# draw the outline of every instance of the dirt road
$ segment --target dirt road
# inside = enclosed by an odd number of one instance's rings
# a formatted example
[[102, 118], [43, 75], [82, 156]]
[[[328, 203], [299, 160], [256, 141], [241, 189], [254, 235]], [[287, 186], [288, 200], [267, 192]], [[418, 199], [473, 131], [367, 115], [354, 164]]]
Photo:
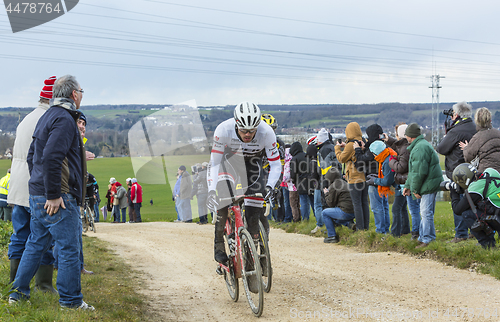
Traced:
[[[354, 249], [332, 244], [323, 244], [323, 239], [271, 230], [270, 246], [273, 268], [273, 287], [270, 293], [265, 295], [264, 313], [258, 321], [344, 321], [348, 319], [354, 321], [500, 321], [500, 282], [491, 277], [464, 270], [460, 270], [426, 259], [420, 259], [396, 253], [361, 253]], [[231, 301], [224, 283], [223, 277], [216, 275], [213, 257], [213, 225], [162, 223], [118, 224], [99, 223], [97, 237], [110, 242], [114, 250], [138, 271], [144, 274], [145, 288], [140, 291], [151, 298], [150, 306], [160, 321], [255, 321], [242, 290], [242, 283], [240, 280], [240, 300], [236, 303]]]

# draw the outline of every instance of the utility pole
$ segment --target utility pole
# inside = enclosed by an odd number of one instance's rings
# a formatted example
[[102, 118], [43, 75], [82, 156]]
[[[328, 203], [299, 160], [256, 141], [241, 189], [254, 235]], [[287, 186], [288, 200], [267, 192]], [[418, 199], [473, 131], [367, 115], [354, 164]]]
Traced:
[[439, 116], [440, 112], [439, 107], [439, 89], [441, 88], [440, 83], [440, 79], [445, 77], [438, 74], [430, 76], [432, 84], [433, 85], [428, 88], [432, 88], [432, 123], [431, 127], [432, 131], [432, 138], [431, 142], [434, 147], [438, 145], [440, 137], [440, 129], [441, 127], [439, 123]]

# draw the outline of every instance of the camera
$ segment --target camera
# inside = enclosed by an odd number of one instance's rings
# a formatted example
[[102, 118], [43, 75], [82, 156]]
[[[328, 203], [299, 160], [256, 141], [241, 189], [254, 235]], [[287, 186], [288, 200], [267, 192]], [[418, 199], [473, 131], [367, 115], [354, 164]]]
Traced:
[[338, 138], [337, 141], [340, 145], [342, 143], [342, 139]]
[[453, 108], [449, 108], [451, 109], [445, 110], [444, 109], [443, 114], [447, 116], [452, 117], [454, 113]]
[[471, 227], [470, 230], [476, 232], [483, 232], [487, 235], [494, 233], [494, 231], [486, 222], [482, 221], [476, 220]]
[[443, 191], [447, 191], [454, 190], [459, 194], [460, 194], [464, 193], [463, 189], [453, 181], [444, 181], [440, 183], [440, 190]]

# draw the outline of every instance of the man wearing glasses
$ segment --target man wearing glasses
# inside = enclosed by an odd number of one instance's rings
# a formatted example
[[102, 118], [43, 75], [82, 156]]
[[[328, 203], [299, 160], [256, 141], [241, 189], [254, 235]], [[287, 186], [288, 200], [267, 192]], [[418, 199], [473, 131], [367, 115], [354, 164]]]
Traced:
[[81, 290], [80, 258], [81, 246], [80, 206], [84, 197], [86, 166], [84, 146], [76, 122], [81, 114], [78, 110], [82, 99], [83, 91], [74, 76], [68, 75], [58, 78], [53, 87], [53, 98], [50, 102], [51, 107], [40, 118], [35, 128], [27, 159], [30, 174], [29, 187], [31, 218], [31, 233], [26, 244], [12, 288], [14, 292], [9, 296], [9, 303], [30, 298], [30, 282], [39, 266], [42, 256], [50, 247], [53, 240], [58, 250], [58, 263], [57, 289], [60, 297], [59, 302], [61, 307], [88, 310], [95, 310], [84, 302]]
[[[235, 107], [234, 117], [225, 121], [218, 125], [214, 133], [214, 137], [207, 177], [208, 189], [207, 207], [212, 210], [218, 208], [217, 219], [215, 224], [214, 257], [217, 262], [224, 263], [228, 260], [224, 245], [223, 232], [228, 213], [228, 202], [219, 205], [219, 200], [216, 193], [224, 198], [244, 192], [246, 195], [258, 193], [263, 193], [266, 199], [271, 198], [281, 174], [281, 164], [274, 131], [266, 122], [261, 122], [261, 113], [258, 105], [248, 102], [242, 102]], [[254, 237], [254, 242], [258, 240], [260, 215], [263, 210], [263, 200], [245, 199], [245, 214], [249, 232]], [[269, 161], [270, 171], [266, 184], [263, 177], [262, 160], [265, 153]], [[250, 290], [254, 291], [259, 285], [250, 286]], [[235, 192], [241, 188], [241, 192]]]

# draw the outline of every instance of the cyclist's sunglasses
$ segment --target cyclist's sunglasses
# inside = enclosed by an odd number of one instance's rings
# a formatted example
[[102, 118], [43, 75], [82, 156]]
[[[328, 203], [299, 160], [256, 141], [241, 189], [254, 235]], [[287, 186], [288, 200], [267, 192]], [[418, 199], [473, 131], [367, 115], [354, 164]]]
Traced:
[[248, 134], [248, 133], [252, 134], [256, 132], [258, 130], [256, 129], [249, 130], [243, 129], [238, 129], [238, 131], [244, 134]]

